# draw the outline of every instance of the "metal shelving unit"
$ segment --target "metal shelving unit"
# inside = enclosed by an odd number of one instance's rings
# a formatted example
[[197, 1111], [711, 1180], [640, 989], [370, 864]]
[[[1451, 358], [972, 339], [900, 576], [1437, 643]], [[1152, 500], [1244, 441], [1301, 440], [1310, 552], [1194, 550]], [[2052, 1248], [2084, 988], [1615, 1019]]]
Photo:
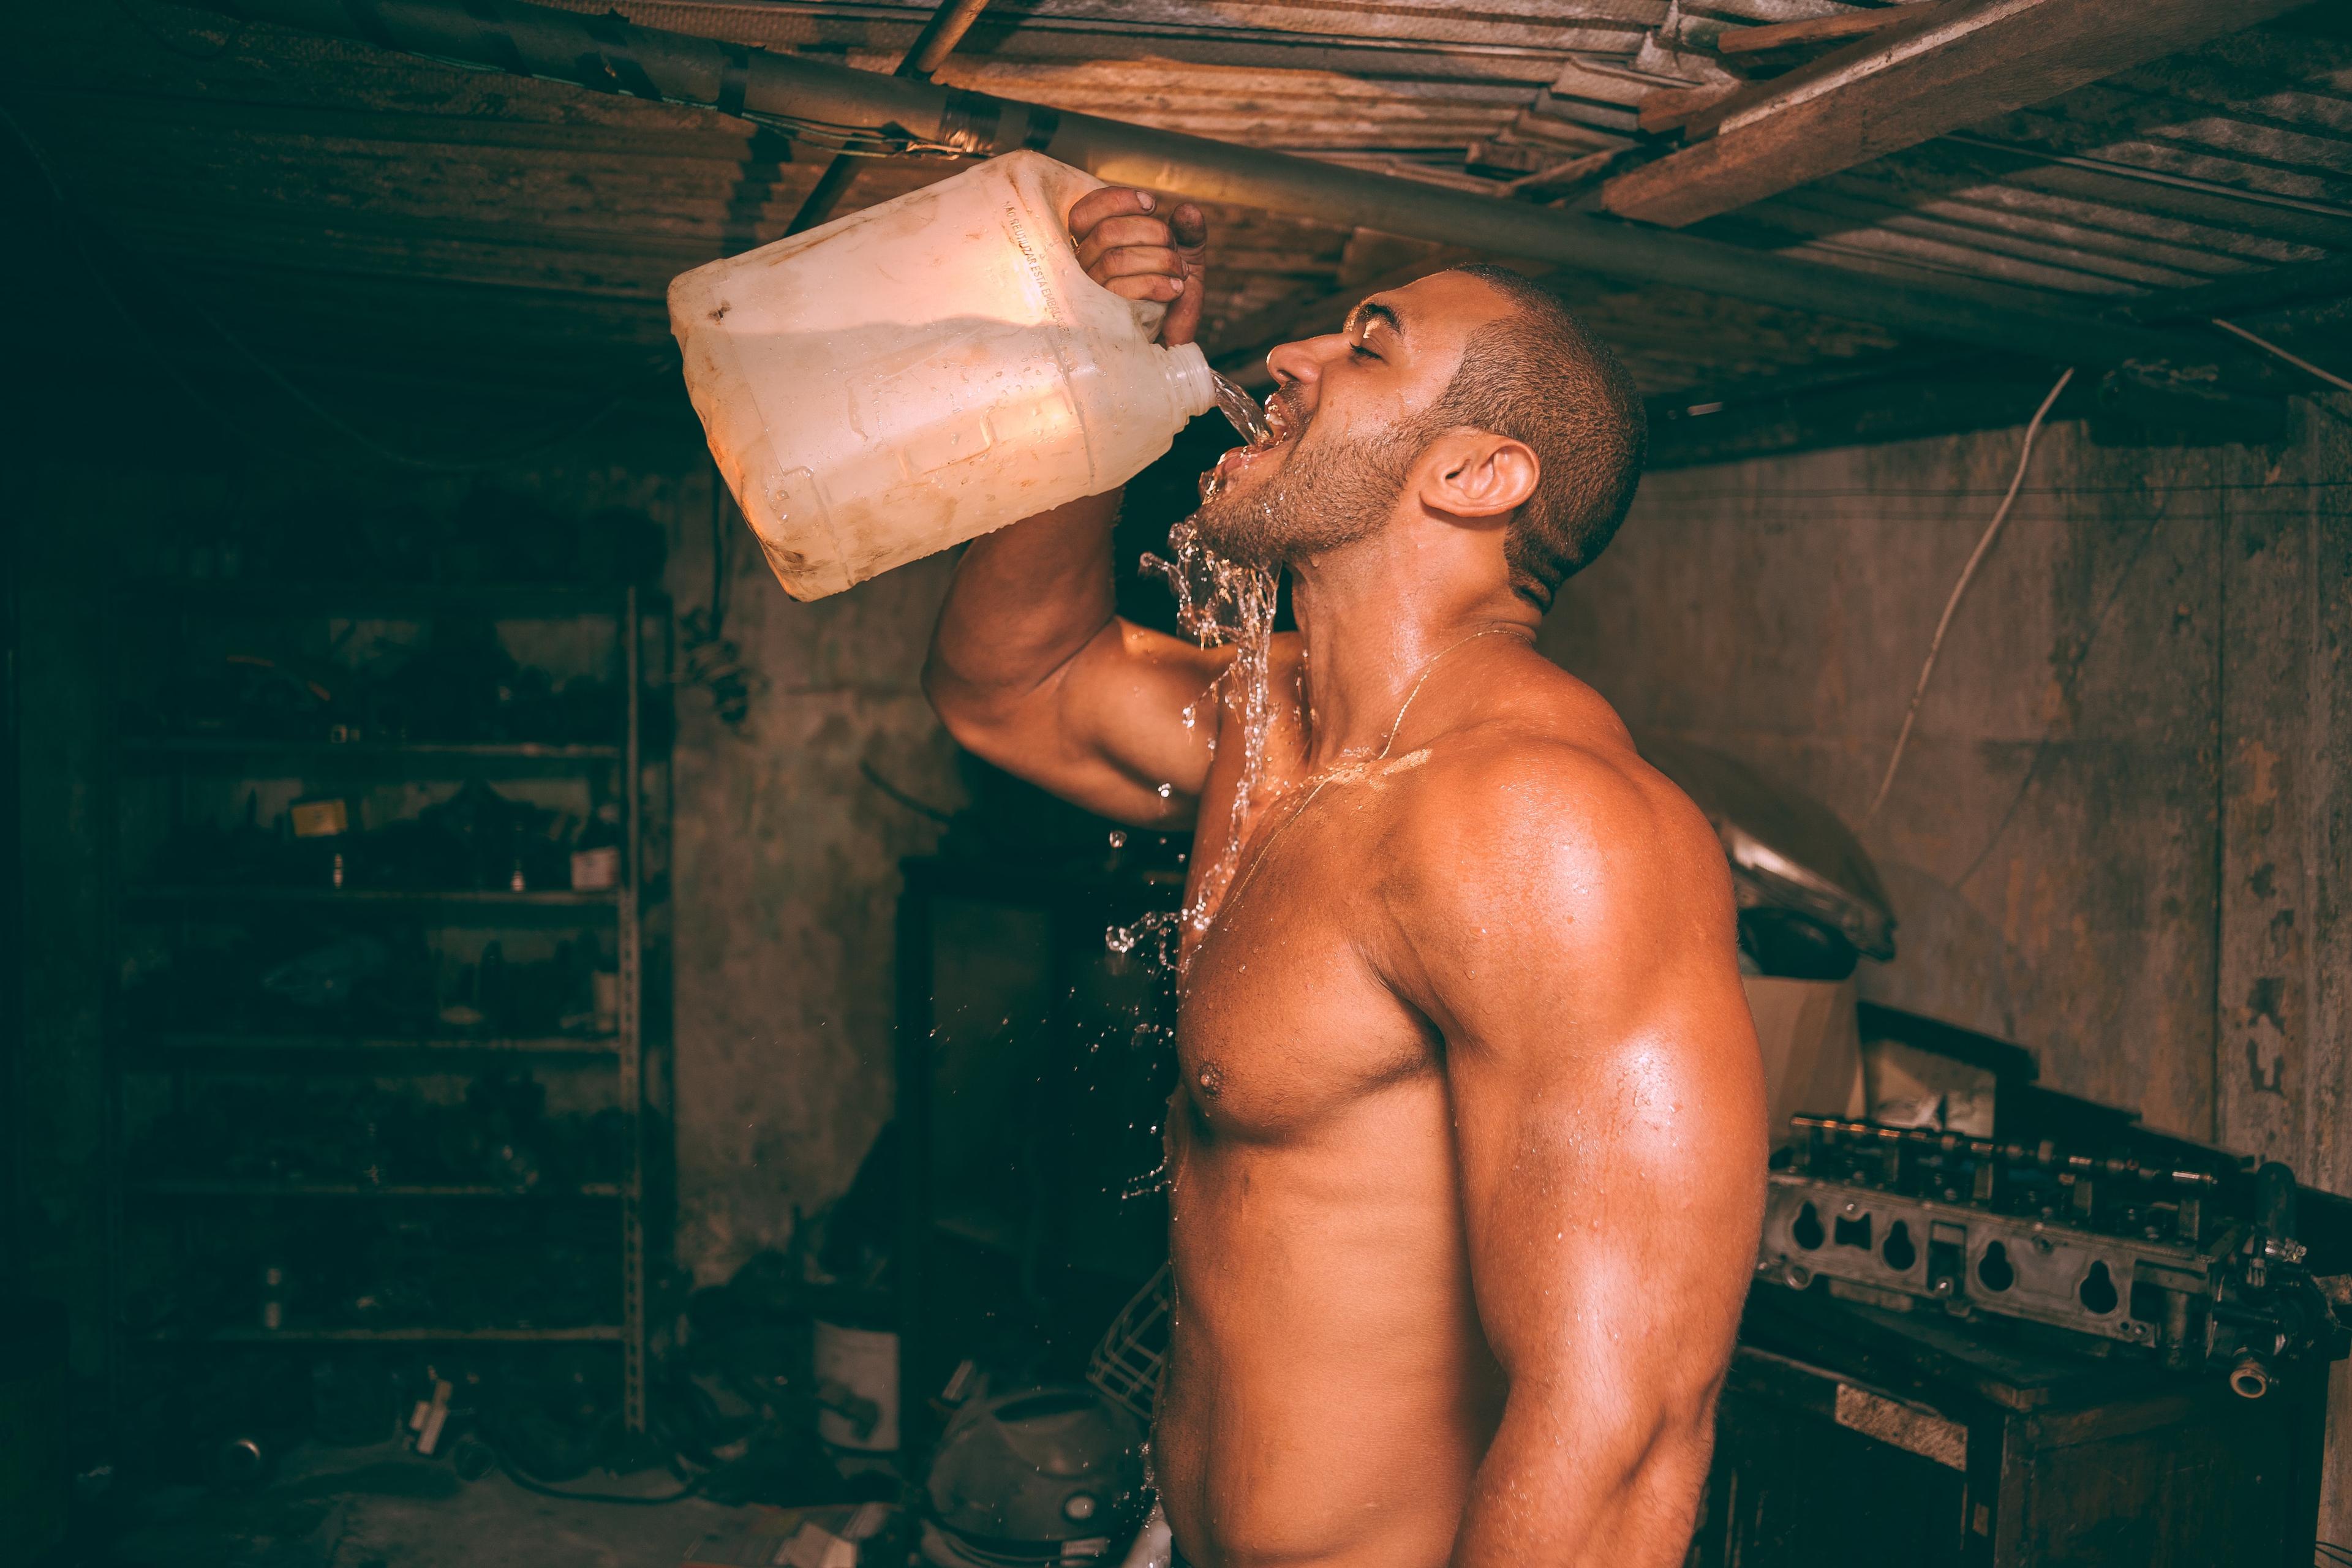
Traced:
[[289, 1344], [408, 1344], [604, 1342], [625, 1342], [630, 1331], [625, 1325], [593, 1325], [575, 1327], [468, 1329], [406, 1328], [299, 1329], [270, 1331], [253, 1329], [223, 1330], [195, 1334], [159, 1334], [149, 1337], [150, 1343], [230, 1345]]
[[198, 1199], [213, 1198], [500, 1199], [607, 1199], [621, 1196], [625, 1189], [620, 1183], [592, 1183], [546, 1186], [517, 1187], [477, 1183], [382, 1184], [215, 1179], [149, 1178], [127, 1180], [124, 1190], [153, 1195]]
[[347, 1060], [359, 1071], [378, 1071], [383, 1058], [426, 1055], [437, 1059], [470, 1056], [520, 1056], [555, 1058], [596, 1058], [615, 1057], [619, 1048], [616, 1037], [551, 1037], [515, 1038], [463, 1036], [423, 1037], [299, 1036], [295, 1035], [155, 1033], [141, 1036], [134, 1043], [140, 1063], [165, 1068], [174, 1061], [199, 1057], [251, 1056], [264, 1060], [302, 1058]]
[[127, 737], [121, 747], [126, 763], [144, 766], [234, 771], [257, 763], [289, 767], [315, 776], [387, 778], [561, 774], [588, 763], [614, 764], [623, 759], [621, 746], [533, 743], [333, 742], [205, 736]]
[[[408, 1037], [127, 1028], [110, 997], [108, 1036], [109, 1253], [119, 1258], [126, 1205], [353, 1201], [607, 1203], [616, 1207], [620, 1321], [614, 1324], [241, 1328], [150, 1332], [134, 1338], [148, 1345], [614, 1343], [621, 1347], [625, 1420], [636, 1431], [646, 1422], [645, 1263], [647, 1251], [646, 910], [667, 889], [645, 873], [649, 765], [646, 701], [648, 646], [667, 665], [671, 642], [667, 603], [659, 595], [631, 587], [192, 583], [128, 586], [116, 610], [142, 617], [395, 620], [467, 613], [506, 621], [611, 617], [619, 637], [624, 729], [617, 744], [348, 742], [206, 735], [118, 737], [116, 774], [382, 782], [616, 775], [622, 813], [624, 881], [613, 891], [503, 890], [126, 883], [117, 874], [108, 905], [110, 931], [127, 915], [186, 923], [206, 914], [280, 910], [293, 920], [348, 910], [412, 917], [436, 927], [614, 928], [617, 952], [617, 1029], [612, 1036], [503, 1038], [443, 1033]], [[123, 1079], [139, 1074], [362, 1073], [377, 1078], [468, 1070], [473, 1064], [518, 1059], [611, 1069], [625, 1121], [626, 1167], [619, 1181], [523, 1188], [471, 1183], [357, 1183], [137, 1177], [122, 1168]], [[118, 1299], [122, 1268], [109, 1271]]]

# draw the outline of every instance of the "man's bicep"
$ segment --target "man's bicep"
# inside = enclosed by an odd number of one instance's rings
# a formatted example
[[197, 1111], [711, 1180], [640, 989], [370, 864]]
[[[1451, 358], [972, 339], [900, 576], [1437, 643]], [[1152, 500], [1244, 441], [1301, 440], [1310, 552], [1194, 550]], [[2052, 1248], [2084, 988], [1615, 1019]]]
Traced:
[[1727, 873], [1705, 823], [1681, 800], [1559, 759], [1504, 782], [1486, 827], [1446, 847], [1451, 878], [1433, 891], [1442, 928], [1423, 927], [1422, 984], [1445, 1035], [1476, 1298], [1498, 1354], [1514, 1375], [1622, 1378], [1654, 1354], [1677, 1366], [1702, 1365], [1725, 1353], [1753, 1261], [1765, 1170], [1761, 1070], [1738, 969]]
[[1113, 617], [1049, 672], [1031, 679], [991, 679], [986, 669], [967, 671], [958, 658], [936, 649], [926, 677], [926, 690], [952, 735], [966, 749], [999, 768], [1089, 810], [1139, 826], [1174, 829], [1191, 822], [1213, 754], [1217, 719], [1216, 679], [1232, 655], [1225, 649], [1204, 649]]
[[1705, 1042], [1707, 1020], [1663, 1008], [1618, 1038], [1596, 1039], [1578, 1029], [1572, 990], [1517, 1041], [1466, 1041], [1450, 1055], [1474, 1290], [1488, 1339], [1515, 1383], [1527, 1378], [1589, 1391], [1615, 1390], [1618, 1409], [1674, 1416], [1718, 1373], [1753, 1263], [1763, 1178], [1761, 1118], [1738, 1083], [1711, 1084], [1702, 1064], [1735, 1057], [1742, 1041]]
[[1142, 825], [1177, 826], [1191, 822], [1213, 759], [1220, 713], [1217, 681], [1233, 657], [1230, 649], [1210, 649], [1121, 620], [1114, 620], [1072, 661], [1053, 695], [1052, 722], [1061, 778], [1032, 780], [1099, 813]]
[[1637, 1042], [1614, 1063], [1559, 1072], [1517, 1067], [1485, 1041], [1455, 1053], [1455, 1095], [1473, 1295], [1483, 1330], [1507, 1379], [1502, 1418], [1465, 1511], [1455, 1559], [1466, 1566], [1541, 1561], [1575, 1568], [1658, 1568], [1682, 1561], [1711, 1448], [1712, 1415], [1753, 1259], [1762, 1173], [1754, 1128], [1719, 1146], [1714, 1130], [1681, 1117], [1701, 1087], [1678, 1067], [1680, 1052]]

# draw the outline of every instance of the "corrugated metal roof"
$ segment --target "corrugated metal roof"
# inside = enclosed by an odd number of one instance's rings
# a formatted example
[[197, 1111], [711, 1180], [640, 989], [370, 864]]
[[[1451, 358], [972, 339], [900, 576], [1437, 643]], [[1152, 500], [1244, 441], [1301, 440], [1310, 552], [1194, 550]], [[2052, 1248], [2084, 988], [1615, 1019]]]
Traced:
[[[405, 372], [501, 382], [621, 374], [667, 352], [661, 293], [676, 271], [780, 233], [820, 167], [738, 121], [250, 26], [152, 0], [114, 0], [20, 17], [13, 108], [79, 205], [295, 374], [321, 378], [359, 358]], [[1470, 7], [1425, 0], [1006, 0], [983, 16], [940, 79], [992, 93], [1528, 199], [1590, 207], [1594, 184], [1511, 194], [1510, 177], [1596, 150], [1646, 155], [1634, 115], [1651, 93], [1729, 78], [1716, 44], [1728, 29], [1850, 9], [1831, 0], [1492, 0]], [[1998, 279], [2091, 299], [2123, 300], [2352, 251], [2352, 42], [2317, 9], [2226, 38], [1707, 221], [1694, 232], [1869, 269]], [[1559, 278], [1654, 393], [1865, 355], [1895, 346], [1885, 331], [1718, 300]], [[1211, 335], [1354, 285], [1413, 252], [1276, 214], [1216, 211]], [[618, 0], [630, 20], [887, 70], [916, 36], [929, 6], [825, 0]], [[844, 209], [908, 190], [952, 166], [897, 163], [863, 170]], [[2322, 321], [2290, 329], [2326, 345], [2343, 329]], [[614, 0], [558, 0], [600, 13]]]

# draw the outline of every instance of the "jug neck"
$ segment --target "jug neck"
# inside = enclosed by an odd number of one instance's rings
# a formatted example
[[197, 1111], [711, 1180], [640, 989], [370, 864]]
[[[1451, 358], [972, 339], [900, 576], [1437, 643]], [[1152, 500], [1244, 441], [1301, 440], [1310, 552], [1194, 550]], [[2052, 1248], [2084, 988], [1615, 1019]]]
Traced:
[[1206, 413], [1216, 407], [1216, 391], [1213, 374], [1202, 348], [1195, 342], [1163, 348], [1163, 366], [1173, 405], [1185, 420]]

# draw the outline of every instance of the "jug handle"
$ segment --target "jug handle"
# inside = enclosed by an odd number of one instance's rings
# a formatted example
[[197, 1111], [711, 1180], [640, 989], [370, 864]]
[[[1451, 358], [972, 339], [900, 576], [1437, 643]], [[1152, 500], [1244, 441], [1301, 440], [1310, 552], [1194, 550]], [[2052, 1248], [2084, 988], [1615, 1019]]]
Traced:
[[[1002, 155], [1010, 158], [1033, 157], [1050, 166], [1047, 174], [1054, 201], [1061, 220], [1060, 233], [1065, 244], [1069, 244], [1069, 216], [1078, 200], [1108, 184], [1088, 173], [1040, 153], [1023, 151]], [[1156, 341], [1169, 307], [1164, 301], [1131, 300], [1114, 294], [1129, 310], [1147, 341]]]

